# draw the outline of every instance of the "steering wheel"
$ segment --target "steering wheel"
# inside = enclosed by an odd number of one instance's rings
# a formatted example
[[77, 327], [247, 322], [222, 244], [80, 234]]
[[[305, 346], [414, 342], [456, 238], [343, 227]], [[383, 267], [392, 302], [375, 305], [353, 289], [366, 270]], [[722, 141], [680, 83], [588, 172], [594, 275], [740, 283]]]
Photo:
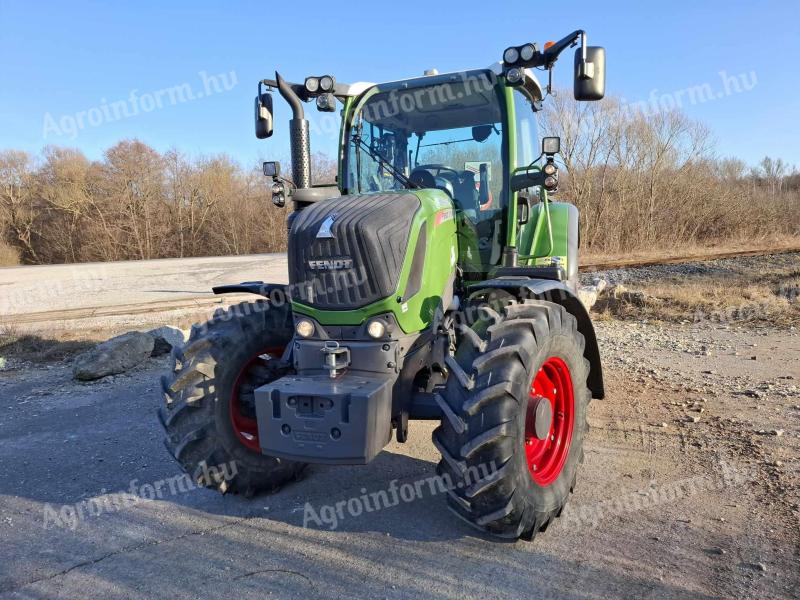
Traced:
[[460, 179], [461, 175], [460, 171], [450, 167], [443, 164], [428, 164], [424, 165], [419, 165], [413, 170], [421, 169], [429, 171], [443, 171], [441, 170], [449, 171], [453, 173]]

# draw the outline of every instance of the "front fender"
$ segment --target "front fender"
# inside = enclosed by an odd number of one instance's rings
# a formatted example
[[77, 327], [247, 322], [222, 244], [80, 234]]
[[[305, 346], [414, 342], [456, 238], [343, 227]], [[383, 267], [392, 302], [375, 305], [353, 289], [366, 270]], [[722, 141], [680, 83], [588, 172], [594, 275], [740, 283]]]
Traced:
[[469, 286], [470, 295], [485, 289], [501, 289], [507, 291], [521, 299], [534, 299], [543, 300], [560, 304], [577, 319], [578, 330], [584, 337], [586, 343], [583, 354], [590, 364], [590, 371], [587, 383], [593, 398], [603, 399], [605, 394], [601, 360], [595, 331], [588, 312], [586, 308], [566, 284], [559, 281], [542, 279], [504, 277], [483, 281]]

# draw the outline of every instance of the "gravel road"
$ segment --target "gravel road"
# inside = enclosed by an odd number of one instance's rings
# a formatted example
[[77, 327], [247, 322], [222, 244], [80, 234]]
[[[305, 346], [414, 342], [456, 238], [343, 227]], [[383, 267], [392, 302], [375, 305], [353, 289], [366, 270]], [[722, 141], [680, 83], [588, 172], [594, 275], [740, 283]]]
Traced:
[[31, 331], [66, 332], [77, 328], [107, 332], [135, 328], [146, 324], [155, 326], [191, 321], [221, 305], [225, 305], [242, 300], [237, 296], [214, 297], [211, 288], [217, 285], [261, 280], [281, 283], [288, 281], [285, 253], [241, 256], [177, 259], [67, 265], [28, 266], [0, 269], [0, 318]]
[[[800, 340], [797, 331], [701, 323], [670, 326], [609, 320], [596, 323], [608, 382], [608, 399], [591, 403], [586, 456], [572, 500], [562, 516], [532, 543], [498, 543], [482, 537], [448, 513], [443, 496], [428, 492], [393, 507], [338, 519], [335, 529], [303, 521], [309, 505], [320, 515], [323, 507], [370, 493], [432, 477], [437, 456], [430, 440], [433, 423], [412, 423], [410, 442], [390, 445], [372, 464], [361, 467], [311, 467], [306, 477], [275, 494], [248, 499], [175, 486], [178, 469], [163, 447], [155, 411], [159, 404], [157, 377], [167, 366], [158, 358], [132, 372], [88, 385], [71, 382], [68, 363], [33, 365], [12, 362], [0, 375], [0, 526], [0, 596], [12, 598], [250, 597], [367, 597], [508, 598], [694, 597], [797, 598], [800, 594]], [[216, 277], [210, 268], [202, 288]]]
[[[188, 324], [202, 319], [218, 307], [236, 303], [250, 297], [236, 295], [214, 296], [210, 289], [217, 285], [259, 280], [279, 283], [288, 281], [286, 254], [274, 254], [101, 263], [0, 268], [0, 326], [5, 320], [29, 331], [61, 334], [80, 330], [97, 334], [164, 325]], [[606, 270], [582, 273], [583, 284], [589, 284], [597, 277], [605, 278], [610, 283], [648, 283], [658, 279], [723, 274], [733, 265], [751, 267], [754, 273], [773, 264], [800, 264], [800, 253], [722, 259], [711, 261]]]

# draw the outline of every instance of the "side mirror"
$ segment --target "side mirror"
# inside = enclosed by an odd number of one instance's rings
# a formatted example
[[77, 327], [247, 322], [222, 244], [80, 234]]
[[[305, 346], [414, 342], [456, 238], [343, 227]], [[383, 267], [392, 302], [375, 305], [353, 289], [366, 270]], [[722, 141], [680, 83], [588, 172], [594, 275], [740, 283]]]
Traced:
[[488, 203], [490, 199], [488, 170], [487, 163], [480, 163], [479, 170], [479, 188], [478, 201], [480, 206], [482, 207]]
[[267, 177], [273, 178], [277, 178], [280, 174], [280, 163], [276, 161], [267, 161], [269, 162], [264, 162], [262, 166], [263, 170], [263, 174]]
[[574, 98], [579, 101], [595, 101], [603, 98], [605, 90], [605, 51], [603, 47], [590, 46], [585, 48], [586, 52], [586, 61], [582, 57], [582, 49], [578, 48], [575, 53], [574, 66]]
[[257, 139], [264, 139], [270, 137], [273, 132], [273, 107], [271, 94], [265, 93], [260, 93], [255, 100], [255, 131]]

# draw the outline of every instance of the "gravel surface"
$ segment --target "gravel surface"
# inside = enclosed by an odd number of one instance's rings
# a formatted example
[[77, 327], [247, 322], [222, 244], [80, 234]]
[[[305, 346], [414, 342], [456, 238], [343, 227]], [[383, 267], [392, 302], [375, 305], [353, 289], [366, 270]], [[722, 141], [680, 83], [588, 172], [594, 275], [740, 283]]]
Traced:
[[[590, 429], [574, 495], [563, 515], [532, 543], [496, 543], [477, 534], [447, 511], [443, 497], [427, 493], [408, 503], [340, 520], [337, 527], [303, 526], [306, 502], [316, 509], [389, 488], [390, 482], [413, 483], [432, 476], [438, 456], [429, 439], [435, 423], [413, 422], [408, 444], [391, 443], [370, 465], [359, 467], [311, 467], [305, 479], [271, 495], [247, 499], [199, 489], [170, 490], [169, 482], [181, 474], [161, 443], [162, 433], [154, 413], [160, 404], [157, 379], [167, 366], [167, 359], [152, 359], [128, 373], [87, 384], [71, 382], [70, 360], [47, 365], [22, 364], [12, 358], [0, 373], [0, 462], [5, 468], [0, 484], [0, 594], [3, 598], [262, 597], [372, 597], [503, 598], [524, 596], [553, 598], [618, 597], [798, 598], [800, 589], [800, 336], [797, 331], [707, 323], [670, 325], [603, 319], [596, 324], [605, 369], [608, 397], [589, 406]], [[672, 265], [625, 271], [641, 280], [710, 266]], [[160, 486], [161, 498], [133, 501]]]
[[739, 274], [750, 272], [754, 274], [767, 273], [778, 268], [792, 268], [800, 270], [800, 253], [785, 253], [781, 254], [728, 258], [706, 261], [668, 264], [584, 272], [580, 276], [582, 285], [591, 285], [596, 278], [603, 278], [610, 284], [638, 285], [669, 280], [688, 280]]
[[[800, 337], [792, 332], [692, 326], [661, 328], [649, 324], [598, 322], [609, 392], [608, 399], [591, 404], [586, 458], [568, 511], [533, 543], [497, 543], [477, 535], [446, 510], [444, 498], [427, 494], [412, 502], [342, 520], [336, 529], [302, 525], [306, 501], [319, 510], [322, 506], [388, 488], [391, 480], [409, 484], [433, 475], [437, 454], [429, 440], [434, 423], [413, 423], [409, 444], [391, 444], [372, 464], [362, 467], [312, 467], [305, 479], [273, 495], [248, 499], [196, 489], [93, 514], [88, 508], [71, 530], [66, 506], [170, 479], [180, 474], [161, 444], [161, 431], [154, 414], [159, 405], [157, 377], [167, 364], [158, 358], [132, 372], [90, 384], [71, 383], [68, 363], [45, 366], [15, 365], [0, 374], [0, 463], [6, 466], [0, 488], [0, 591], [3, 597], [203, 597], [227, 595], [258, 598], [271, 593], [284, 597], [407, 597], [412, 594], [443, 598], [570, 597], [698, 597], [793, 598], [800, 593], [798, 558], [798, 471], [800, 467]], [[58, 523], [48, 507], [65, 519]]]

